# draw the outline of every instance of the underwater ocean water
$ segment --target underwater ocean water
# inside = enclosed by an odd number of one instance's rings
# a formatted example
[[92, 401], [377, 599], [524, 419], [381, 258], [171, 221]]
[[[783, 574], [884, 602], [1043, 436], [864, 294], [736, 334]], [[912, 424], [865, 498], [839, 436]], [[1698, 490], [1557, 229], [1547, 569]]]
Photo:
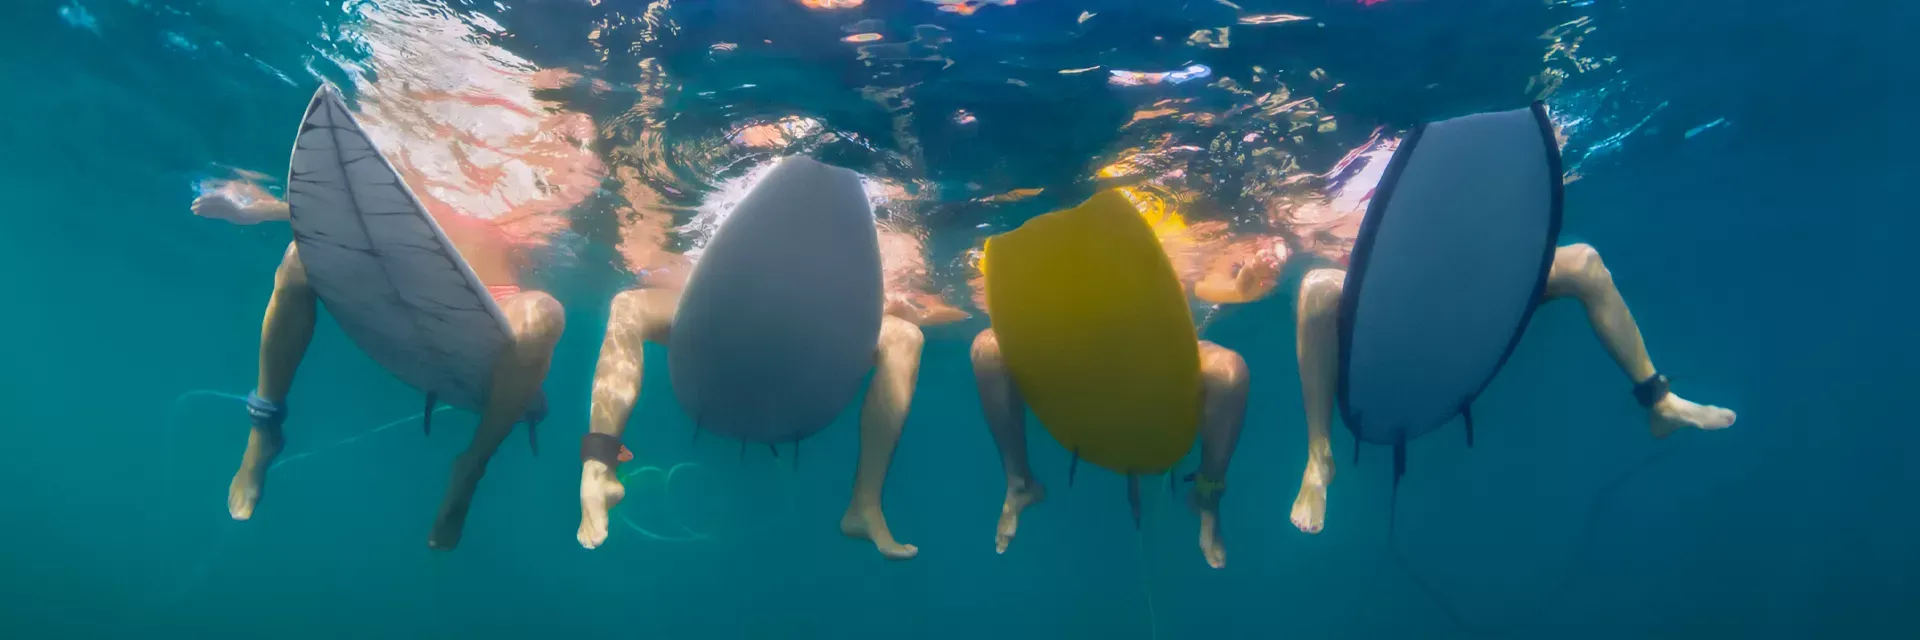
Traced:
[[[1905, 110], [1918, 97], [1905, 45], [1918, 24], [1912, 4], [1605, 0], [526, 0], [9, 0], [0, 10], [4, 313], [0, 318], [0, 635], [10, 638], [525, 638], [580, 634], [617, 638], [1423, 638], [1919, 638], [1920, 433], [1907, 406], [1916, 382], [1911, 259], [1916, 226]], [[1242, 353], [1252, 373], [1250, 404], [1223, 505], [1228, 566], [1205, 564], [1184, 495], [1147, 481], [1142, 527], [1132, 527], [1119, 475], [1085, 468], [1068, 488], [1069, 453], [1031, 428], [1035, 470], [1051, 490], [1004, 556], [989, 547], [1005, 483], [968, 366], [968, 340], [986, 326], [969, 284], [982, 239], [1116, 183], [1174, 202], [1189, 222], [1252, 236], [1352, 151], [1423, 121], [1525, 105], [1543, 99], [1566, 137], [1566, 240], [1598, 246], [1675, 391], [1740, 412], [1734, 428], [1657, 439], [1575, 304], [1547, 305], [1477, 408], [1474, 448], [1444, 431], [1415, 443], [1389, 536], [1387, 457], [1336, 427], [1326, 530], [1306, 536], [1288, 521], [1307, 448], [1293, 334], [1298, 268], [1261, 302], [1197, 309], [1202, 337]], [[891, 194], [881, 211], [919, 264], [913, 286], [971, 317], [928, 330], [919, 383], [885, 495], [891, 529], [921, 555], [892, 563], [838, 532], [859, 436], [848, 418], [807, 442], [804, 461], [699, 438], [653, 367], [625, 440], [636, 456], [608, 545], [582, 550], [575, 443], [586, 431], [590, 382], [612, 295], [698, 245], [738, 182], [783, 153], [804, 153], [861, 171]], [[284, 222], [244, 225], [192, 214], [188, 205], [209, 181], [254, 174], [282, 181], [298, 115], [321, 81], [337, 84], [432, 183], [412, 186], [465, 209], [525, 214], [538, 264], [529, 279], [566, 305], [566, 327], [544, 387], [552, 408], [535, 457], [518, 430], [488, 469], [458, 550], [434, 552], [423, 543], [450, 468], [477, 418], [450, 409], [422, 436], [419, 396], [364, 355], [324, 315], [289, 400], [288, 448], [252, 521], [232, 521], [222, 500], [247, 436], [242, 396], [255, 384], [262, 309], [289, 232]]]

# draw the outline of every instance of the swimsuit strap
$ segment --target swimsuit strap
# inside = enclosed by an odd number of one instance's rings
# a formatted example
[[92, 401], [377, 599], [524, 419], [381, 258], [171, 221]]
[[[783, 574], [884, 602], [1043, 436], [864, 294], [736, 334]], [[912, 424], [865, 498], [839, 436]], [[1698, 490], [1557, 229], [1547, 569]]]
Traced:
[[287, 410], [284, 404], [271, 402], [258, 395], [257, 389], [249, 392], [245, 400], [246, 406], [254, 427], [266, 429], [277, 429], [283, 424], [286, 417]]
[[1670, 394], [1670, 380], [1662, 374], [1656, 373], [1654, 375], [1636, 385], [1633, 390], [1636, 400], [1644, 407], [1650, 408]]
[[601, 433], [589, 433], [583, 436], [581, 447], [581, 457], [583, 461], [598, 460], [612, 469], [618, 466], [622, 445], [618, 437]]

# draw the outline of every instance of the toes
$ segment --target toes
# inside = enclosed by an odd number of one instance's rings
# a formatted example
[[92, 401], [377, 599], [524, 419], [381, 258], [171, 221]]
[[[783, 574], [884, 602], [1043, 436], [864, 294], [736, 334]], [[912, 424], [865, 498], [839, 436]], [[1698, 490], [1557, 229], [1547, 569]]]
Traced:
[[577, 539], [582, 546], [587, 549], [594, 549], [602, 545], [608, 537], [608, 529], [607, 520], [604, 516], [596, 518], [590, 515], [584, 519], [577, 533]]
[[594, 549], [604, 543], [608, 536], [611, 503], [616, 495], [608, 494], [606, 503], [590, 498], [583, 499], [582, 508], [582, 519], [576, 538], [585, 549]]
[[1319, 533], [1322, 527], [1324, 496], [1316, 496], [1310, 493], [1311, 489], [1303, 489], [1296, 501], [1291, 512], [1291, 522], [1301, 531], [1310, 535]]
[[436, 533], [430, 536], [428, 545], [430, 549], [438, 551], [452, 551], [457, 545], [459, 541], [459, 535], [448, 535]]
[[1310, 535], [1319, 533], [1322, 528], [1321, 516], [1315, 513], [1311, 506], [1302, 505], [1295, 508], [1291, 518], [1293, 524], [1301, 531]]
[[1009, 513], [1001, 519], [996, 531], [996, 553], [1003, 554], [1016, 534], [1018, 523], [1016, 518]]
[[242, 488], [230, 489], [228, 506], [230, 515], [235, 521], [244, 521], [249, 520], [257, 504], [258, 492]]

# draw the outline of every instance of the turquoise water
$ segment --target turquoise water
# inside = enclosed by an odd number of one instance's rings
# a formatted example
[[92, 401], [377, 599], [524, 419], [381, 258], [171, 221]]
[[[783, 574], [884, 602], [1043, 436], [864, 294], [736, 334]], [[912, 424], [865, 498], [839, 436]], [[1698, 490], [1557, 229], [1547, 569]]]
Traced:
[[[816, 13], [787, 2], [523, 2], [424, 7], [410, 2], [21, 0], [0, 8], [7, 233], [0, 233], [0, 273], [8, 274], [0, 404], [11, 408], [0, 463], [0, 626], [8, 637], [536, 637], [579, 632], [623, 638], [772, 637], [1244, 638], [1477, 637], [1913, 637], [1919, 476], [1907, 397], [1916, 349], [1905, 268], [1914, 223], [1893, 105], [1912, 103], [1914, 77], [1887, 31], [1914, 24], [1911, 9], [1749, 3], [1305, 1], [1184, 4], [1037, 0], [964, 12], [900, 0]], [[1243, 353], [1253, 373], [1252, 397], [1225, 504], [1229, 568], [1209, 570], [1194, 548], [1195, 522], [1178, 496], [1147, 490], [1145, 527], [1130, 528], [1120, 477], [1085, 470], [1066, 488], [1067, 454], [1032, 429], [1034, 467], [1053, 492], [1002, 557], [988, 546], [1004, 483], [969, 374], [966, 343], [985, 321], [929, 329], [917, 395], [886, 491], [890, 527], [921, 556], [892, 564], [836, 532], [854, 462], [855, 429], [844, 421], [806, 443], [804, 464], [692, 435], [655, 366], [626, 439], [644, 466], [681, 467], [671, 487], [633, 482], [620, 512], [665, 541], [617, 526], [606, 548], [581, 550], [574, 443], [585, 430], [589, 384], [610, 294], [632, 283], [615, 259], [611, 195], [582, 202], [535, 277], [568, 307], [568, 326], [545, 386], [554, 407], [535, 458], [516, 432], [490, 467], [457, 552], [430, 553], [423, 538], [473, 416], [444, 412], [432, 439], [418, 432], [419, 400], [322, 320], [291, 400], [290, 447], [254, 520], [231, 522], [221, 499], [245, 441], [246, 417], [236, 401], [253, 384], [261, 309], [288, 233], [284, 225], [237, 226], [188, 213], [196, 182], [237, 169], [282, 174], [295, 117], [322, 77], [360, 93], [408, 70], [384, 67], [383, 48], [423, 29], [378, 29], [388, 15], [433, 15], [471, 35], [421, 46], [484, 43], [542, 68], [567, 68], [609, 87], [553, 96], [595, 121], [593, 151], [619, 166], [621, 146], [662, 161], [674, 205], [696, 203], [756, 157], [700, 152], [749, 119], [803, 113], [846, 135], [818, 153], [875, 175], [924, 185], [913, 198], [936, 285], [964, 306], [967, 250], [985, 235], [1087, 194], [1086, 174], [1150, 143], [1209, 147], [1216, 171], [1189, 216], [1243, 221], [1274, 176], [1230, 165], [1248, 97], [1217, 83], [1260, 76], [1314, 99], [1340, 126], [1289, 143], [1302, 169], [1323, 170], [1375, 129], [1522, 103], [1562, 76], [1546, 99], [1570, 130], [1567, 238], [1600, 246], [1660, 365], [1686, 396], [1739, 410], [1734, 429], [1655, 441], [1576, 305], [1549, 305], [1479, 405], [1476, 448], [1440, 435], [1417, 442], [1389, 541], [1384, 450], [1347, 464], [1352, 438], [1337, 427], [1327, 531], [1307, 537], [1287, 521], [1305, 455], [1289, 287], [1259, 303], [1209, 311], [1202, 336]], [[1171, 71], [1205, 65], [1201, 80], [1130, 88], [1059, 69]], [[1175, 97], [1177, 110], [1215, 118], [1129, 123], [1130, 114]], [[857, 53], [842, 38], [871, 31], [906, 46]], [[1038, 187], [1040, 197], [988, 207], [977, 196]], [[1309, 20], [1261, 24], [1246, 16], [1306, 15]], [[633, 118], [664, 124], [651, 144]], [[1547, 55], [1579, 33], [1577, 56]]]

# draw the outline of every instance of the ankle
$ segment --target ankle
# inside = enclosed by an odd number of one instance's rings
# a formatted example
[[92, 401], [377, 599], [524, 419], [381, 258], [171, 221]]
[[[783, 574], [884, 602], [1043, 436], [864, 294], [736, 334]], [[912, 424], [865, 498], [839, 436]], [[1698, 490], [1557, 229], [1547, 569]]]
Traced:
[[1646, 407], [1650, 417], [1672, 419], [1686, 413], [1685, 401], [1676, 395], [1668, 394]]
[[284, 445], [284, 436], [279, 426], [253, 426], [249, 434], [249, 445], [259, 448], [276, 451]]
[[475, 481], [484, 476], [488, 462], [487, 457], [470, 452], [465, 452], [456, 457], [454, 465], [454, 472]]
[[588, 477], [595, 478], [604, 478], [612, 475], [612, 468], [600, 460], [588, 459], [583, 462], [583, 474]]
[[1030, 475], [1026, 476], [1010, 474], [1007, 478], [1007, 487], [1009, 493], [1031, 493], [1037, 484]]
[[879, 496], [867, 496], [856, 493], [849, 506], [848, 512], [861, 515], [876, 514], [881, 513], [881, 502]]
[[1305, 472], [1305, 481], [1323, 486], [1333, 479], [1335, 468], [1331, 455], [1311, 455], [1307, 464]]

